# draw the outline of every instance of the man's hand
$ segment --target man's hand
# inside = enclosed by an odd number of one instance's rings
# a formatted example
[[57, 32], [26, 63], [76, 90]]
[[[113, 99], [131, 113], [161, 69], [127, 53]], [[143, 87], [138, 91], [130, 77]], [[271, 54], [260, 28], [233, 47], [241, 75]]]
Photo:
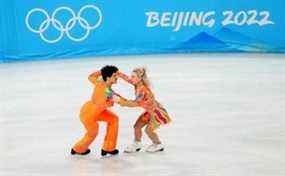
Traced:
[[113, 95], [113, 100], [115, 103], [119, 103], [121, 99], [121, 97], [117, 95]]
[[97, 79], [100, 75], [101, 77], [101, 72], [99, 71], [97, 71], [95, 72], [90, 75], [89, 76], [88, 78], [90, 82], [93, 82], [91, 83], [95, 84], [97, 83]]
[[127, 106], [128, 104], [128, 100], [124, 98], [121, 98], [119, 102], [119, 105], [123, 107]]

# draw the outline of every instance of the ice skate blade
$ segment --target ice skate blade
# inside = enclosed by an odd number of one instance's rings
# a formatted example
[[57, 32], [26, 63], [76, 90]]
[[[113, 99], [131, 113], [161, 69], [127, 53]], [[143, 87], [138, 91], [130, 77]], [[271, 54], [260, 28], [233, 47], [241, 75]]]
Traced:
[[155, 153], [164, 151], [164, 148], [161, 149], [156, 151], [147, 151], [145, 152], [151, 153]]
[[139, 149], [135, 149], [137, 150], [133, 152], [125, 151], [123, 152], [125, 153], [136, 153], [140, 151], [141, 149], [142, 148], [137, 148]]
[[107, 155], [101, 156], [100, 159], [105, 159], [117, 157], [120, 155], [118, 154], [114, 155], [108, 154]]

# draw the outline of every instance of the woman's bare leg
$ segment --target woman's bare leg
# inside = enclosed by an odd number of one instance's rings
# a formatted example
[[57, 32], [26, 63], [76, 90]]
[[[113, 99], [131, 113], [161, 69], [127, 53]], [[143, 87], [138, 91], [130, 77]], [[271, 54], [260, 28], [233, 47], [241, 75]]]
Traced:
[[157, 134], [150, 126], [151, 125], [147, 125], [147, 128], [146, 126], [145, 131], [148, 136], [154, 144], [161, 144], [161, 142]]
[[148, 123], [146, 122], [145, 122], [143, 118], [145, 117], [141, 116], [140, 116], [138, 120], [136, 122], [134, 126], [134, 131], [135, 141], [140, 142], [141, 142], [142, 134], [142, 128]]

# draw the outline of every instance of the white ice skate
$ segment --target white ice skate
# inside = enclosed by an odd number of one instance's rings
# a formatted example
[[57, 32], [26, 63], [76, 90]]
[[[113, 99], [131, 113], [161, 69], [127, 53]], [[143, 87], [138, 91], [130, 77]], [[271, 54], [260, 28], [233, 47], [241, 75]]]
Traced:
[[154, 153], [155, 152], [163, 151], [164, 150], [164, 146], [161, 144], [151, 144], [151, 145], [147, 147], [146, 152]]
[[124, 152], [127, 153], [132, 153], [139, 152], [141, 150], [142, 146], [141, 142], [139, 142], [135, 141], [134, 143], [128, 146], [127, 147]]

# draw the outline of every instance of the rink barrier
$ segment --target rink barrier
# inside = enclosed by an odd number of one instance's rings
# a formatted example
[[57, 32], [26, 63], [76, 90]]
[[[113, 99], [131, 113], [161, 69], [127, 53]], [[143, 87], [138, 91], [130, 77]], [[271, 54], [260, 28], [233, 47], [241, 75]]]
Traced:
[[113, 55], [149, 54], [160, 53], [190, 53], [209, 52], [222, 53], [226, 52], [243, 53], [285, 53], [285, 37], [284, 33], [285, 25], [285, 0], [274, 0], [274, 3], [267, 0], [258, 0], [229, 2], [225, 0], [207, 0], [199, 2], [194, 0], [182, 1], [143, 1], [123, 0], [119, 1], [97, 0], [82, 0], [78, 1], [68, 0], [40, 1], [29, 1], [3, 0], [0, 7], [0, 62], [6, 62], [30, 60], [83, 57]]

